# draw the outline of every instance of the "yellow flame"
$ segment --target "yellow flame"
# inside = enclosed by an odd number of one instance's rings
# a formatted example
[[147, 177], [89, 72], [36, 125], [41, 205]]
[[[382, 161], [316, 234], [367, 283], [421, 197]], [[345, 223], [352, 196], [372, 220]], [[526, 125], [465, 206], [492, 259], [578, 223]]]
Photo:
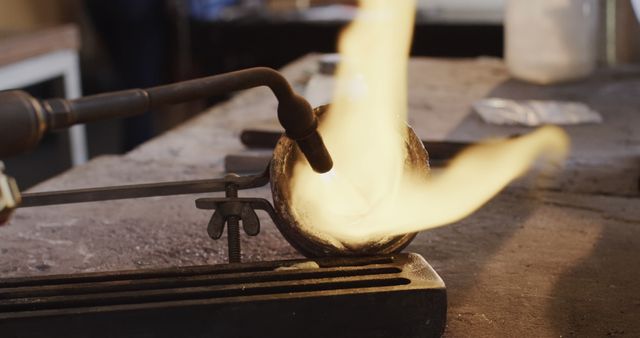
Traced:
[[405, 168], [404, 163], [406, 155], [407, 83], [408, 60], [415, 10], [415, 1], [361, 0], [359, 15], [341, 36], [339, 48], [342, 59], [337, 71], [337, 82], [332, 105], [319, 126], [320, 132], [334, 161], [334, 170], [318, 176], [304, 160], [296, 164], [292, 181], [292, 210], [294, 215], [307, 230], [339, 246], [355, 246], [401, 234], [424, 230], [454, 222], [474, 212], [510, 182], [522, 174], [542, 153], [558, 159], [566, 155], [568, 140], [563, 131], [556, 127], [544, 127], [526, 136], [511, 140], [494, 141], [469, 148], [456, 158], [442, 174], [429, 176]]

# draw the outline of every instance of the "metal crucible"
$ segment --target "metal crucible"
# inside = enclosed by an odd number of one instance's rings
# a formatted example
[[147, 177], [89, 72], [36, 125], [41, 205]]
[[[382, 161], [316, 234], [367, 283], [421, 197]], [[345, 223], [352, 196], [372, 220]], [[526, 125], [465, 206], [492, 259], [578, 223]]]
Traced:
[[[329, 240], [318, 236], [297, 219], [292, 211], [291, 199], [291, 179], [294, 167], [302, 155], [297, 150], [293, 141], [287, 137], [281, 137], [274, 150], [270, 171], [270, 177], [274, 206], [280, 219], [277, 225], [280, 231], [288, 242], [301, 253], [308, 257], [359, 256], [396, 253], [406, 247], [414, 238], [417, 234], [413, 233], [383, 238], [369, 242], [364, 245], [338, 247]], [[429, 164], [429, 156], [422, 142], [417, 136], [411, 127], [407, 126], [408, 130], [406, 143], [407, 151], [407, 156], [405, 160], [405, 166], [422, 171], [427, 175], [430, 169]], [[315, 108], [314, 113], [321, 119], [328, 106]]]

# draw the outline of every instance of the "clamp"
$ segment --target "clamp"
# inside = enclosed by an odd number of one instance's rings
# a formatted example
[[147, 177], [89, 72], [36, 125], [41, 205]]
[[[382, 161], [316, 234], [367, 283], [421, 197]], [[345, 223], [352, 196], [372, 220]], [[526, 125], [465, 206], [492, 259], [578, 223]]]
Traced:
[[219, 239], [222, 235], [226, 223], [227, 227], [228, 253], [229, 263], [237, 263], [241, 262], [240, 228], [240, 220], [245, 233], [250, 236], [256, 236], [260, 230], [260, 222], [255, 210], [262, 210], [267, 212], [274, 222], [278, 219], [274, 209], [268, 200], [261, 198], [238, 198], [238, 185], [234, 182], [239, 176], [231, 173], [225, 178], [229, 180], [226, 186], [225, 193], [226, 197], [220, 198], [201, 198], [196, 200], [196, 206], [198, 209], [215, 210], [215, 211], [208, 224], [207, 232], [212, 239]]

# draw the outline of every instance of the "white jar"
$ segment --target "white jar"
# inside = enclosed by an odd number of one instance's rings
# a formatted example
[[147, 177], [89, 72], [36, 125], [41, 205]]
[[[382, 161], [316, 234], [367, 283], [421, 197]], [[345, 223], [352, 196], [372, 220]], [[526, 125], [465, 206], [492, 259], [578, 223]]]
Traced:
[[576, 79], [589, 75], [596, 68], [597, 52], [598, 6], [597, 0], [507, 0], [505, 14], [505, 56], [507, 65], [513, 77], [540, 84], [547, 84]]

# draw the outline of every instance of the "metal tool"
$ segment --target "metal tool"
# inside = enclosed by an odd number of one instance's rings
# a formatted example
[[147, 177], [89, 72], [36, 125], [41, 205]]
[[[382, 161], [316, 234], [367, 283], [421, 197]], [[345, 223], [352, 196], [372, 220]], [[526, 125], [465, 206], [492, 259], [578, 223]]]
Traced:
[[23, 193], [22, 202], [18, 207], [30, 207], [65, 204], [90, 202], [163, 196], [207, 193], [216, 192], [224, 192], [228, 184], [233, 184], [239, 189], [248, 189], [260, 187], [269, 183], [268, 171], [264, 171], [262, 174], [246, 176], [228, 176], [224, 178], [203, 180], [169, 182], [115, 186], [81, 189], [27, 193]]
[[21, 91], [12, 91], [0, 92], [0, 159], [27, 151], [36, 146], [47, 131], [67, 128], [73, 125], [111, 118], [124, 117], [140, 114], [155, 107], [206, 98], [215, 95], [261, 86], [268, 86], [279, 101], [278, 109], [278, 118], [285, 130], [288, 137], [295, 141], [314, 170], [320, 173], [328, 172], [332, 167], [332, 160], [317, 130], [317, 121], [308, 102], [294, 92], [284, 77], [276, 71], [268, 68], [254, 68], [234, 72], [145, 89], [134, 89], [84, 97], [72, 100], [58, 98], [40, 101]]
[[246, 234], [250, 236], [257, 236], [260, 230], [260, 222], [254, 210], [263, 210], [267, 212], [275, 223], [279, 223], [278, 216], [268, 200], [260, 198], [239, 198], [238, 193], [239, 185], [232, 180], [240, 177], [232, 174], [226, 177], [232, 179], [226, 183], [225, 192], [227, 197], [223, 198], [203, 198], [196, 200], [196, 207], [200, 209], [213, 209], [215, 211], [208, 225], [207, 232], [212, 239], [219, 239], [222, 235], [225, 223], [227, 226], [227, 230], [229, 257], [229, 263], [238, 263], [241, 259], [240, 234], [239, 222], [242, 221], [243, 228]]
[[334, 258], [186, 267], [154, 270], [110, 272], [19, 278], [0, 280], [0, 330], [3, 338], [28, 337], [302, 337], [439, 337], [444, 331], [447, 310], [446, 289], [442, 280], [421, 256], [413, 253], [373, 257], [351, 258]]

